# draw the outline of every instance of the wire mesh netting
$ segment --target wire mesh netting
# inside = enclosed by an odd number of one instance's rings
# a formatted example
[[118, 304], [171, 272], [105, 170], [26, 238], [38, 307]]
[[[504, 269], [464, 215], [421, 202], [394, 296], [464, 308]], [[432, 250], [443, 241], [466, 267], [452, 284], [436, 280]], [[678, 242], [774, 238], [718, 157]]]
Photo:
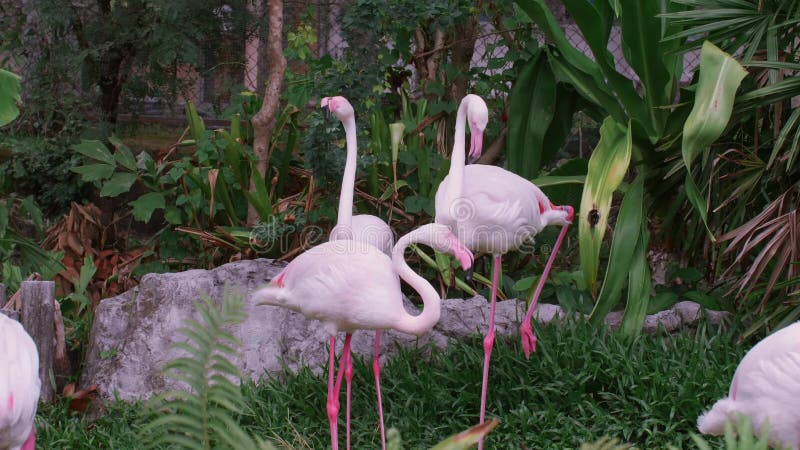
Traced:
[[[195, 61], [177, 64], [172, 74], [173, 80], [165, 84], [171, 91], [153, 89], [148, 69], [140, 67], [132, 74], [121, 105], [123, 113], [167, 115], [174, 113], [180, 114], [182, 104], [187, 101], [193, 101], [212, 114], [223, 110], [237, 90], [248, 89], [258, 91], [265, 81], [267, 70], [264, 40], [256, 37], [266, 35], [267, 17], [263, 7], [259, 9], [251, 3], [246, 3], [248, 11], [235, 11], [228, 3], [214, 9], [213, 13], [219, 22], [219, 32], [198, 41], [199, 54]], [[344, 16], [353, 3], [351, 0], [286, 0], [284, 4], [284, 45], [289, 42], [302, 26], [312, 30], [316, 40], [308, 46], [312, 57], [330, 56], [335, 59], [342, 58], [349, 46], [346, 37], [351, 34]], [[39, 18], [34, 10], [28, 10], [25, 2], [17, 0], [0, 0], [1, 23], [5, 28], [23, 30], [28, 41], [22, 51], [0, 51], [0, 64], [22, 75], [24, 81], [34, 75], [33, 66], [44, 53], [36, 51], [37, 46], [46, 45], [56, 37], [37, 33]], [[504, 58], [507, 51], [502, 34], [487, 18], [479, 20], [479, 33], [473, 49], [470, 67], [491, 75], [508, 70], [513, 62]], [[590, 58], [595, 58], [578, 28], [561, 6], [556, 1], [554, 13], [570, 43]], [[625, 60], [620, 27], [614, 26], [607, 48], [613, 56], [617, 70], [638, 85], [638, 76]], [[684, 54], [684, 67], [680, 82], [688, 84], [699, 62], [699, 53], [695, 51]], [[407, 67], [412, 73], [411, 82], [417, 75], [414, 66], [410, 63]]]

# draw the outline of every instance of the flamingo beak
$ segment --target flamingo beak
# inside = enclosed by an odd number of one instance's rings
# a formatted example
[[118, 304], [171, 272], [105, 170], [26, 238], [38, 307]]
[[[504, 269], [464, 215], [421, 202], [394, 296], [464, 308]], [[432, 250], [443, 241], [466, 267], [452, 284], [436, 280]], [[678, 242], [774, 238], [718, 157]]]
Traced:
[[324, 113], [326, 118], [330, 118], [332, 114], [329, 105], [331, 98], [329, 97], [323, 97], [321, 101], [320, 105]]
[[482, 150], [483, 137], [483, 133], [473, 130], [471, 134], [470, 150], [469, 155], [469, 163], [472, 164], [480, 158]]
[[460, 263], [464, 270], [470, 271], [473, 263], [474, 257], [471, 251], [459, 240], [453, 234], [449, 239], [450, 243], [450, 247], [451, 251], [456, 258]]
[[562, 211], [566, 211], [566, 218], [565, 218], [568, 223], [572, 223], [572, 222], [574, 218], [574, 209], [571, 205], [566, 205], [561, 207]]

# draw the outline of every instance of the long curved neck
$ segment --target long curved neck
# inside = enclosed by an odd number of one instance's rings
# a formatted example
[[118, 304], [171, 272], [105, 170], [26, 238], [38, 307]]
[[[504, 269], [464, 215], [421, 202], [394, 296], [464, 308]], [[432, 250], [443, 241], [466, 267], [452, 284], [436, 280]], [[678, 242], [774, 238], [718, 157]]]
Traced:
[[350, 227], [352, 222], [354, 187], [357, 165], [357, 155], [356, 128], [355, 119], [352, 117], [343, 121], [346, 138], [346, 160], [340, 196], [337, 221], [337, 226], [343, 226]]
[[465, 143], [468, 99], [466, 97], [460, 104], [457, 113], [455, 126], [454, 143], [450, 161], [450, 168], [448, 174], [448, 189], [447, 196], [451, 202], [461, 197], [463, 186], [464, 171], [466, 154]]
[[409, 284], [421, 297], [424, 306], [422, 312], [416, 316], [406, 313], [398, 319], [394, 328], [402, 332], [419, 335], [431, 330], [440, 318], [441, 308], [441, 299], [433, 286], [426, 280], [410, 268], [405, 260], [404, 254], [407, 247], [413, 243], [429, 244], [428, 240], [424, 236], [424, 230], [418, 229], [401, 238], [394, 247], [392, 255], [392, 261], [395, 270], [402, 280]]

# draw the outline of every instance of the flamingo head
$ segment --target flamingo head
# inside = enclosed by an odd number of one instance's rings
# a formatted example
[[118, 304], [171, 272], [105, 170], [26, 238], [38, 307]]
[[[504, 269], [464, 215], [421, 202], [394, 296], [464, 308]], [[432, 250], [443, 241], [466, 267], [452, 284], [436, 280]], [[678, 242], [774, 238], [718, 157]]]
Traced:
[[348, 119], [354, 117], [354, 109], [348, 100], [341, 96], [337, 96], [333, 97], [324, 97], [321, 101], [320, 105], [325, 112], [329, 114], [334, 114], [339, 120], [343, 122]]
[[425, 239], [419, 241], [429, 245], [435, 250], [444, 253], [448, 253], [454, 256], [462, 266], [464, 270], [470, 269], [474, 259], [472, 252], [453, 234], [447, 226], [441, 224], [434, 223], [421, 226], [417, 231], [426, 231]]
[[469, 157], [471, 161], [477, 160], [481, 156], [483, 140], [483, 134], [486, 128], [488, 121], [488, 108], [484, 100], [480, 97], [476, 95], [470, 94], [465, 99], [469, 101], [467, 108], [467, 119], [471, 133], [471, 137]]

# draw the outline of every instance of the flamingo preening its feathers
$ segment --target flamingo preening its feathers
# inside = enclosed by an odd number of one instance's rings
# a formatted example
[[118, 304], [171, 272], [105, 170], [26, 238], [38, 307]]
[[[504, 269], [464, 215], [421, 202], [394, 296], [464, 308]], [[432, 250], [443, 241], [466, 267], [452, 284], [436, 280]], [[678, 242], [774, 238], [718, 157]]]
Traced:
[[34, 420], [40, 393], [39, 364], [38, 352], [34, 342], [19, 322], [0, 314], [0, 449], [19, 450], [34, 450], [35, 446]]
[[760, 434], [762, 427], [768, 422], [771, 445], [780, 445], [783, 449], [800, 450], [800, 322], [797, 322], [770, 335], [758, 343], [747, 353], [738, 366], [733, 378], [728, 396], [717, 401], [710, 410], [701, 415], [698, 420], [698, 429], [703, 434], [724, 435], [725, 422], [730, 420], [733, 425], [737, 425], [737, 415], [741, 414], [748, 417], [756, 434]]
[[435, 197], [436, 223], [447, 225], [469, 249], [475, 252], [485, 252], [494, 256], [494, 263], [489, 326], [484, 342], [485, 353], [480, 412], [480, 423], [484, 423], [490, 359], [494, 340], [494, 320], [501, 256], [510, 251], [518, 249], [548, 225], [561, 225], [562, 229], [534, 293], [520, 331], [526, 357], [537, 348], [530, 322], [543, 286], [558, 250], [573, 219], [574, 213], [572, 206], [554, 206], [539, 188], [529, 181], [498, 166], [469, 164], [465, 166], [465, 142], [466, 122], [470, 125], [471, 135], [470, 158], [474, 160], [481, 156], [482, 136], [488, 121], [488, 109], [483, 99], [478, 96], [470, 94], [463, 99], [458, 109], [455, 128], [454, 144], [449, 172], [440, 185]]
[[[353, 240], [336, 240], [319, 245], [299, 255], [267, 286], [255, 292], [251, 298], [257, 304], [282, 306], [304, 314], [307, 318], [319, 320], [330, 335], [330, 352], [327, 408], [333, 450], [338, 449], [337, 427], [342, 370], [351, 371], [350, 340], [355, 329], [372, 330], [393, 329], [406, 333], [419, 335], [430, 330], [439, 320], [441, 299], [433, 286], [409, 267], [404, 259], [404, 252], [409, 245], [418, 243], [427, 245], [438, 251], [453, 254], [466, 269], [472, 265], [472, 255], [447, 227], [437, 224], [427, 224], [403, 236], [394, 247], [391, 258], [377, 248], [367, 243]], [[413, 316], [404, 310], [400, 279], [407, 283], [421, 296], [424, 308], [419, 315]], [[346, 334], [338, 375], [334, 381], [335, 335], [343, 330]], [[376, 386], [380, 393], [379, 374], [376, 355], [375, 368]]]

